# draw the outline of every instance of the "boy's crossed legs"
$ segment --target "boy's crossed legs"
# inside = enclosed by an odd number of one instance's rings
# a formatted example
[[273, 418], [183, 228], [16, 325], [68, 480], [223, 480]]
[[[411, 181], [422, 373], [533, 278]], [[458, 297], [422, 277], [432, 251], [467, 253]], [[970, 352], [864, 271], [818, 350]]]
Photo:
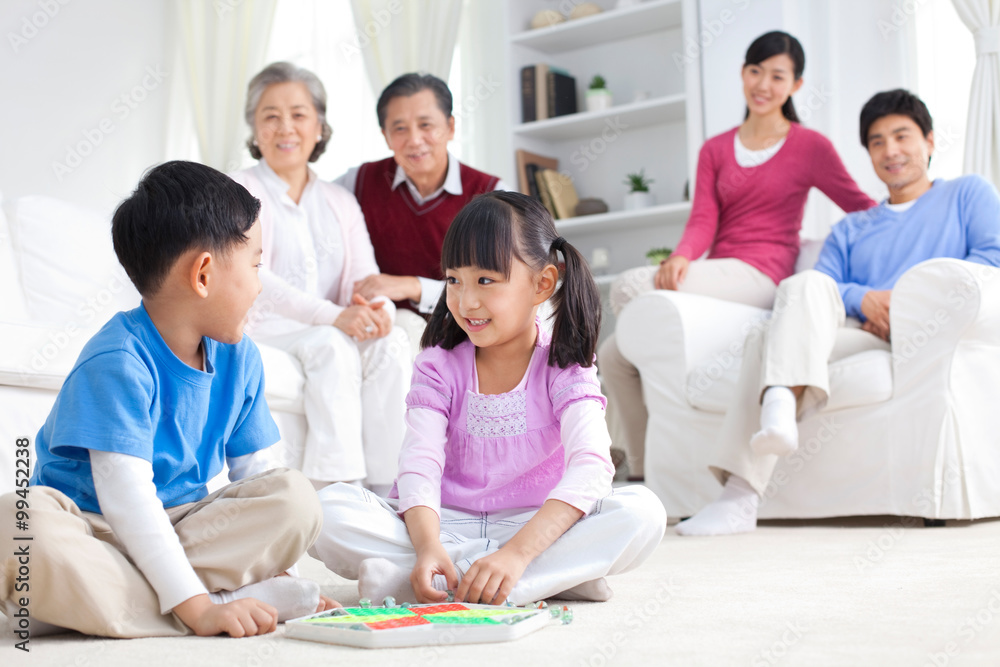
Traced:
[[[32, 536], [32, 541], [13, 541], [16, 494], [0, 496], [0, 543], [8, 554], [14, 554], [14, 545], [30, 545], [30, 594], [16, 591], [17, 559], [8, 555], [0, 564], [0, 601], [16, 602], [27, 596], [32, 619], [93, 635], [122, 637], [178, 636], [192, 633], [174, 613], [160, 614], [159, 596], [126, 555], [101, 514], [83, 512], [63, 493], [48, 487], [37, 486], [30, 489], [31, 522], [29, 530], [15, 536]], [[322, 518], [311, 483], [298, 471], [277, 469], [235, 482], [197, 502], [166, 509], [194, 570], [210, 592], [229, 591], [272, 579], [294, 565], [319, 533]], [[278, 594], [287, 596], [289, 586], [283, 582], [277, 586]]]

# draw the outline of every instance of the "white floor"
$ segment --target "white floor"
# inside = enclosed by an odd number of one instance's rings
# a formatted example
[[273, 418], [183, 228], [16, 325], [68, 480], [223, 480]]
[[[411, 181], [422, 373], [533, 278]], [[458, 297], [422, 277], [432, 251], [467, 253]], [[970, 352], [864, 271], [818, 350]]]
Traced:
[[[605, 604], [572, 604], [576, 618], [571, 625], [554, 625], [520, 640], [503, 644], [369, 651], [302, 642], [275, 635], [249, 639], [209, 638], [102, 640], [72, 634], [31, 640], [29, 655], [12, 648], [16, 640], [6, 626], [0, 633], [0, 665], [146, 666], [161, 665], [326, 665], [346, 661], [393, 665], [521, 665], [599, 667], [606, 665], [687, 665], [768, 667], [774, 665], [963, 666], [1000, 666], [1000, 520], [950, 524], [943, 528], [926, 528], [917, 520], [882, 517], [806, 523], [772, 522], [750, 534], [726, 538], [679, 538], [671, 529], [653, 558], [639, 570], [611, 579], [616, 596]], [[356, 587], [309, 560], [302, 573], [321, 580], [342, 603], [357, 602]]]

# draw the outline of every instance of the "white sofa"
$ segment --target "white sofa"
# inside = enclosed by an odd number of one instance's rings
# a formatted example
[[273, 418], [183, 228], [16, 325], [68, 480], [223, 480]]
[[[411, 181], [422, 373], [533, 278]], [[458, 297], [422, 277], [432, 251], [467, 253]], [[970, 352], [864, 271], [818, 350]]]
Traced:
[[[893, 292], [891, 312], [892, 352], [866, 351], [831, 364], [831, 398], [824, 410], [800, 421], [800, 450], [779, 462], [760, 509], [760, 518], [802, 518], [885, 514], [941, 519], [972, 519], [1000, 515], [1000, 405], [1000, 269], [949, 259], [932, 259], [913, 268], [900, 279]], [[770, 314], [756, 308], [683, 293], [656, 291], [637, 296], [620, 314], [615, 334], [622, 354], [639, 369], [649, 415], [645, 448], [645, 483], [659, 495], [670, 516], [690, 516], [719, 495], [721, 488], [707, 467], [716, 461], [719, 443], [715, 440], [738, 377], [745, 334]]]
[[[15, 439], [28, 437], [33, 444], [63, 382], [85, 343], [114, 313], [137, 306], [140, 299], [114, 255], [110, 234], [110, 213], [104, 214], [50, 198], [30, 196], [0, 205], [0, 495], [12, 489], [15, 482]], [[303, 408], [304, 377], [298, 361], [282, 351], [259, 344], [266, 376], [266, 399], [281, 432], [285, 463], [295, 466], [300, 461], [306, 426]]]

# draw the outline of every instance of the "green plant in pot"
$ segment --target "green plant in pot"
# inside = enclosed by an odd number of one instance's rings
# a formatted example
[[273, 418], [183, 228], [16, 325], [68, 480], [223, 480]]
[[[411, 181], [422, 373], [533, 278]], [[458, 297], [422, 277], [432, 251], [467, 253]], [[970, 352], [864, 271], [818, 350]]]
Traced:
[[592, 78], [586, 94], [586, 105], [588, 111], [600, 111], [611, 107], [613, 98], [611, 92], [607, 89], [605, 80], [601, 75], [597, 74]]
[[655, 181], [646, 176], [643, 168], [636, 172], [628, 173], [624, 182], [630, 188], [625, 197], [624, 206], [625, 210], [632, 210], [644, 208], [655, 205], [655, 198], [649, 190], [649, 185]]
[[651, 265], [659, 265], [669, 257], [673, 251], [673, 248], [663, 247], [656, 247], [647, 251], [646, 255]]

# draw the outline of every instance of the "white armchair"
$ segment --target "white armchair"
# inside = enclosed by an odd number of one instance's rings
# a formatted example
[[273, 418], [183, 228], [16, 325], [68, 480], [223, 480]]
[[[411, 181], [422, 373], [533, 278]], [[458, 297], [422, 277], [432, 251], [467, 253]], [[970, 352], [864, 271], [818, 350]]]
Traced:
[[[1000, 269], [952, 259], [933, 259], [906, 271], [893, 290], [891, 313], [892, 351], [865, 351], [830, 364], [830, 400], [824, 409], [800, 421], [800, 449], [779, 462], [761, 505], [759, 518], [802, 518], [885, 514], [941, 519], [972, 519], [1000, 515], [1000, 410], [995, 404], [1000, 395]], [[673, 516], [688, 517], [719, 496], [721, 487], [707, 469], [718, 457], [717, 433], [736, 385], [746, 333], [770, 315], [769, 311], [689, 294], [656, 290], [637, 297], [621, 312], [615, 332], [622, 355], [639, 369], [649, 415], [645, 447], [645, 480]]]
[[[0, 495], [15, 488], [15, 438], [28, 437], [32, 444], [47, 415], [63, 382], [87, 340], [117, 311], [137, 307], [140, 299], [115, 257], [110, 238], [110, 216], [46, 197], [24, 197], [0, 209]], [[298, 361], [282, 351], [259, 344], [265, 371], [267, 401], [281, 433], [285, 463], [295, 466], [300, 462], [306, 431], [303, 403], [304, 376]]]

